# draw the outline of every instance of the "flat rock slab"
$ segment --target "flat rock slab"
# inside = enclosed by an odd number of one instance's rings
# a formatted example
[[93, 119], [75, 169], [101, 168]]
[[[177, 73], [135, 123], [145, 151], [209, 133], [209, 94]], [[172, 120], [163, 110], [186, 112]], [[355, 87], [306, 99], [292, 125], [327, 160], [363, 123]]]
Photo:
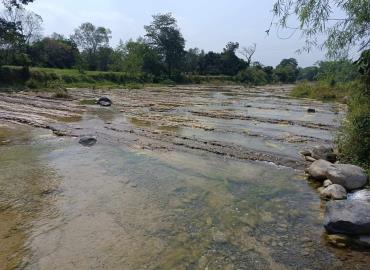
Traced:
[[331, 201], [327, 203], [326, 208], [324, 225], [326, 230], [330, 233], [335, 234], [358, 235], [370, 235], [370, 203], [365, 201], [357, 200], [345, 200], [343, 201]]

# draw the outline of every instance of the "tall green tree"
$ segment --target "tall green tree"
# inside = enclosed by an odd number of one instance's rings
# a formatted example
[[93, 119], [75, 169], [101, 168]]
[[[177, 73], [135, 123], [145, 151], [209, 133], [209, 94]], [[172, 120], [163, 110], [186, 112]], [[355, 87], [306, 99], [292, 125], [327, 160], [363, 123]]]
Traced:
[[[370, 48], [370, 2], [367, 0], [331, 0], [277, 0], [274, 5], [273, 11], [278, 20], [278, 24], [285, 28], [299, 29], [305, 38], [306, 44], [303, 49], [308, 50], [315, 46], [323, 47], [327, 47], [328, 56], [333, 57], [340, 57], [347, 56], [350, 49], [355, 48], [359, 51], [363, 51]], [[299, 25], [289, 25], [290, 17], [295, 17], [299, 20]], [[323, 36], [325, 37], [324, 42], [320, 42]]]
[[185, 40], [182, 35], [178, 26], [176, 20], [171, 13], [154, 15], [153, 16], [153, 20], [151, 24], [143, 27], [146, 31], [146, 37], [150, 45], [157, 51], [166, 67], [167, 73], [171, 77], [174, 71], [180, 71], [184, 57], [185, 53]]
[[98, 54], [100, 49], [103, 48], [109, 47], [109, 42], [111, 38], [111, 30], [107, 28], [103, 27], [95, 27], [92, 23], [86, 22], [88, 23], [84, 23], [75, 30], [74, 34], [70, 37], [73, 41], [80, 49], [89, 69], [94, 70], [98, 69]]
[[43, 39], [31, 45], [28, 50], [33, 65], [38, 66], [54, 68], [71, 68], [75, 66], [79, 56], [79, 52], [76, 45], [70, 40], [61, 35], [54, 33], [52, 36], [43, 38]]
[[294, 83], [297, 79], [299, 73], [298, 64], [297, 60], [294, 58], [290, 58], [288, 59], [283, 59], [280, 63], [280, 64], [276, 66], [275, 73], [275, 74], [280, 82], [287, 83]]
[[135, 74], [144, 73], [152, 74], [156, 76], [162, 75], [163, 68], [159, 56], [154, 49], [153, 49], [146, 43], [144, 39], [140, 38], [135, 41], [134, 40], [130, 40], [125, 43], [121, 41], [115, 50], [114, 54], [113, 61], [111, 68], [116, 71], [123, 71], [129, 73]]
[[[22, 22], [18, 20], [10, 20], [4, 16], [4, 13], [0, 18], [0, 65], [8, 64], [10, 60], [12, 64], [20, 64], [26, 66], [28, 71], [29, 60], [28, 57], [25, 53], [25, 46], [26, 40], [24, 35], [22, 26]], [[34, 1], [32, 0], [3, 0], [1, 1], [7, 12], [11, 12], [15, 10], [21, 9], [25, 5]]]

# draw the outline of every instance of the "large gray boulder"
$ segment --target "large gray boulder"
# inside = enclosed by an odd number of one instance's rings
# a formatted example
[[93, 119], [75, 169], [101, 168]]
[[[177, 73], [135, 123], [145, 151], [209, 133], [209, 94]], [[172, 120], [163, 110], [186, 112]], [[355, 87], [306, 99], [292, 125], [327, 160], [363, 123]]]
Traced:
[[320, 160], [314, 161], [306, 170], [306, 171], [310, 176], [311, 177], [317, 180], [323, 180], [327, 179], [327, 176], [326, 175], [329, 168], [333, 164], [325, 160], [321, 159]]
[[346, 199], [347, 195], [345, 188], [340, 185], [336, 184], [331, 184], [333, 185], [330, 185], [321, 191], [321, 194], [320, 194], [322, 198], [327, 199], [339, 200]]
[[351, 194], [349, 194], [348, 199], [351, 200], [360, 200], [370, 202], [370, 190], [364, 190], [357, 191]]
[[310, 152], [312, 157], [317, 160], [322, 159], [332, 162], [335, 162], [337, 158], [336, 154], [334, 152], [333, 148], [328, 146], [319, 145], [312, 148]]
[[358, 189], [364, 187], [367, 183], [367, 175], [365, 171], [361, 168], [357, 166], [348, 164], [333, 164], [328, 167], [326, 173], [326, 177], [330, 180], [335, 184], [341, 185], [348, 190], [353, 190]]
[[344, 200], [340, 201], [331, 201], [327, 203], [326, 208], [324, 225], [328, 233], [335, 234], [358, 235], [370, 235], [370, 203], [365, 201], [357, 200]]

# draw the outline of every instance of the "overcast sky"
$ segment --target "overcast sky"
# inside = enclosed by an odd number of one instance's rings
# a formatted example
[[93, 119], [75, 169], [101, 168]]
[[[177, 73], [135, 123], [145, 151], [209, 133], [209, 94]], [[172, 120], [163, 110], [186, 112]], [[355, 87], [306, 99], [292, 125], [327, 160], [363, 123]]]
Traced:
[[283, 39], [291, 35], [291, 31], [278, 31], [274, 28], [268, 37], [265, 31], [269, 26], [272, 16], [271, 10], [274, 0], [168, 0], [62, 0], [56, 1], [46, 0], [36, 0], [26, 8], [42, 16], [44, 21], [43, 26], [45, 36], [55, 32], [69, 36], [77, 26], [84, 22], [90, 22], [98, 26], [109, 27], [112, 31], [112, 39], [111, 43], [114, 47], [120, 39], [125, 40], [145, 35], [143, 27], [151, 22], [151, 14], [171, 12], [178, 21], [179, 26], [186, 40], [186, 48], [197, 47], [208, 51], [210, 50], [220, 52], [228, 41], [238, 41], [241, 46], [247, 46], [253, 43], [257, 43], [257, 50], [254, 59], [266, 65], [277, 65], [281, 59], [293, 57], [297, 58], [300, 66], [307, 66], [324, 59], [324, 52], [315, 50], [309, 54], [298, 54], [294, 52], [301, 47], [303, 43], [298, 33], [289, 39]]

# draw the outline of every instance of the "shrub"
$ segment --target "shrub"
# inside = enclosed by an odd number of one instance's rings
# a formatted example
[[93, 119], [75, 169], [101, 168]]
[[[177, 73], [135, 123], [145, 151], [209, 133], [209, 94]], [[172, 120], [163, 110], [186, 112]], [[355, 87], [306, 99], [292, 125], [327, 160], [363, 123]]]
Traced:
[[293, 97], [304, 98], [308, 98], [317, 99], [325, 101], [337, 100], [338, 101], [343, 101], [343, 98], [350, 94], [352, 88], [356, 86], [359, 82], [355, 82], [343, 83], [335, 85], [331, 85], [330, 83], [324, 82], [311, 83], [307, 82], [301, 82], [294, 87], [291, 94]]
[[30, 88], [31, 89], [35, 89], [39, 88], [39, 85], [36, 80], [32, 79], [29, 80], [25, 83], [26, 87]]
[[60, 88], [55, 91], [55, 92], [52, 96], [53, 98], [62, 99], [67, 99], [71, 98], [71, 97], [66, 89], [62, 89]]

